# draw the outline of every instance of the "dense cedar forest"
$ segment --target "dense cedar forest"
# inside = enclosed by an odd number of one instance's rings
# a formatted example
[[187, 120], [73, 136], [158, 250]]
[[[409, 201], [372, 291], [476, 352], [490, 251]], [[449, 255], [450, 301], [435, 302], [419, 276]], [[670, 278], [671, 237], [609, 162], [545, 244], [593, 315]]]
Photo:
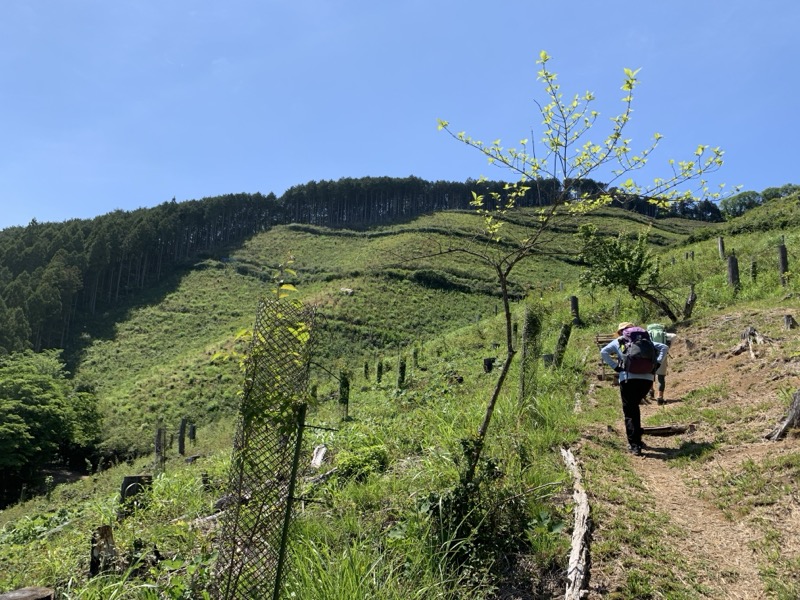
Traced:
[[[280, 223], [301, 223], [332, 227], [359, 228], [405, 220], [428, 212], [452, 209], [468, 209], [473, 191], [503, 191], [504, 182], [429, 182], [415, 177], [401, 178], [382, 177], [311, 182], [288, 189], [279, 199], [273, 194], [233, 194], [183, 202], [169, 201], [152, 208], [113, 212], [88, 220], [71, 220], [59, 223], [40, 223], [35, 220], [25, 227], [12, 227], [0, 231], [0, 355], [28, 349], [66, 348], [75, 329], [72, 324], [120, 302], [140, 289], [156, 283], [168, 273], [202, 255], [212, 253]], [[711, 202], [683, 203], [666, 212], [639, 198], [630, 198], [619, 205], [652, 216], [678, 216], [709, 221], [722, 221], [719, 209]], [[522, 204], [529, 206], [546, 206], [561, 189], [558, 180], [545, 180], [531, 188]], [[602, 191], [603, 185], [589, 180], [574, 190], [576, 194]]]

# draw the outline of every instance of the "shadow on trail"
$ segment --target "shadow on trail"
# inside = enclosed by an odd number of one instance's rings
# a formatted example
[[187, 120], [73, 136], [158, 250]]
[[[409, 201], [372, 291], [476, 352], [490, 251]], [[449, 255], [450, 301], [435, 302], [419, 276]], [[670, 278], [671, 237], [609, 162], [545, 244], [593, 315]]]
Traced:
[[699, 459], [711, 452], [716, 448], [715, 444], [708, 442], [699, 442], [685, 441], [677, 448], [660, 447], [647, 442], [643, 444], [643, 456], [665, 460], [686, 459], [692, 461]]

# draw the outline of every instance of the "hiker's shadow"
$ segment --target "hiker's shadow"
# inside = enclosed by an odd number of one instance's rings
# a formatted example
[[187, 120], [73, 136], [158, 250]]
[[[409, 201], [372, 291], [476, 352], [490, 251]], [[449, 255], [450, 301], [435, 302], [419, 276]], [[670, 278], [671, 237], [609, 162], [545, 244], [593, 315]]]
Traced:
[[672, 460], [684, 458], [690, 460], [696, 460], [715, 449], [715, 444], [708, 442], [700, 442], [684, 441], [678, 448], [662, 447], [646, 443], [645, 442], [642, 455], [663, 460]]

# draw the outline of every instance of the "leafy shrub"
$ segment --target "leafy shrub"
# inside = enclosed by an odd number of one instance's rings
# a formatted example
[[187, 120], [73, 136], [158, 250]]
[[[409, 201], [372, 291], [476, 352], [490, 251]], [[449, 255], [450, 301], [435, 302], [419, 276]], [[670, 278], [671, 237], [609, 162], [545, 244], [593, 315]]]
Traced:
[[354, 479], [358, 481], [364, 481], [372, 472], [381, 472], [385, 470], [388, 465], [388, 451], [384, 445], [374, 445], [360, 448], [354, 451], [341, 450], [337, 455], [336, 464], [338, 477], [344, 479]]

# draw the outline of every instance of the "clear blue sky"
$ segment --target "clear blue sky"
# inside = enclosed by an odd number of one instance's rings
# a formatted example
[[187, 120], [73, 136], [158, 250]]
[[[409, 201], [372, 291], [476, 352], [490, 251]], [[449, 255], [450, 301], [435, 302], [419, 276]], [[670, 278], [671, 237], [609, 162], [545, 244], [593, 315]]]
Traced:
[[668, 158], [686, 159], [700, 142], [725, 149], [726, 165], [711, 181], [757, 190], [799, 181], [796, 146], [800, 135], [797, 107], [800, 96], [800, 51], [796, 31], [800, 13], [798, 0], [673, 0], [666, 2], [495, 0], [404, 0], [389, 2], [370, 0], [2, 0], [0, 16], [0, 227], [97, 216], [114, 210], [153, 206], [175, 197], [179, 201], [236, 192], [283, 193], [288, 187], [314, 180], [369, 176], [416, 176], [430, 180], [464, 180], [469, 177], [512, 178], [436, 128], [438, 117], [478, 139], [511, 145], [540, 131], [534, 99], [543, 99], [535, 74], [539, 50], [548, 50], [566, 95], [594, 91], [603, 122], [618, 111], [623, 68], [641, 68], [633, 121], [634, 146], [644, 146], [655, 131], [665, 136], [649, 167], [664, 175]]

